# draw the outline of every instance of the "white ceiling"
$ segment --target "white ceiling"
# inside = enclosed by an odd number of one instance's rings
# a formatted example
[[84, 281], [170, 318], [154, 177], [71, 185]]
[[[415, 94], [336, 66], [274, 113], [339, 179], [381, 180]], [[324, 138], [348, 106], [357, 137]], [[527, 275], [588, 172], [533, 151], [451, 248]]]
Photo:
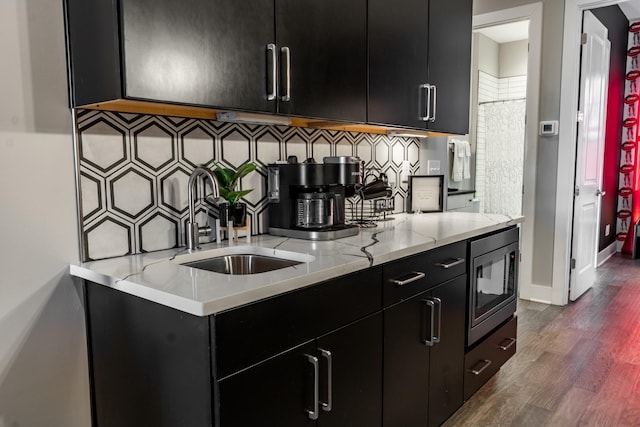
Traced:
[[627, 0], [629, 1], [624, 1], [618, 4], [628, 19], [635, 19], [640, 18], [640, 0]]
[[[529, 20], [525, 20], [511, 23], [488, 27], [480, 29], [474, 31], [482, 34], [499, 44], [528, 39]], [[635, 1], [640, 2], [640, 0], [636, 0]]]

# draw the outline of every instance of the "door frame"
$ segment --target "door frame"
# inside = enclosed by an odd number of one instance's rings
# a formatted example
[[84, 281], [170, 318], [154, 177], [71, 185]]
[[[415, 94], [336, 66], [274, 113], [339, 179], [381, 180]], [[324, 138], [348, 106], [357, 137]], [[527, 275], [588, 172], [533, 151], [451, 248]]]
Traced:
[[560, 116], [556, 200], [554, 239], [554, 257], [552, 277], [552, 304], [559, 305], [567, 305], [569, 300], [570, 270], [570, 264], [572, 241], [573, 211], [573, 196], [575, 177], [575, 170], [578, 123], [577, 119], [579, 88], [580, 56], [582, 24], [582, 15], [584, 11], [591, 9], [619, 4], [623, 0], [565, 0], [564, 28], [561, 83], [560, 96]]
[[520, 245], [521, 261], [519, 272], [519, 296], [524, 299], [545, 301], [549, 300], [548, 286], [537, 285], [532, 282], [533, 276], [532, 265], [533, 261], [534, 221], [535, 208], [537, 151], [538, 147], [538, 120], [539, 114], [542, 32], [542, 18], [543, 6], [542, 1], [530, 4], [473, 16], [473, 30], [518, 21], [529, 20], [529, 49], [527, 69], [526, 112], [523, 182], [523, 202], [522, 213], [526, 220], [521, 225], [521, 241]]

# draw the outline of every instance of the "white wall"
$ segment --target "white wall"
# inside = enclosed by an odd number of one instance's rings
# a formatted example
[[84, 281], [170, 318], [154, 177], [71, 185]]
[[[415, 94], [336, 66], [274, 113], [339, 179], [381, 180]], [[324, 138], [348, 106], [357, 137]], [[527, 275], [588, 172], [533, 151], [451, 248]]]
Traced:
[[0, 237], [0, 426], [41, 427], [85, 427], [90, 425], [88, 378], [83, 308], [77, 289], [68, 274], [68, 263], [78, 260], [73, 149], [70, 118], [67, 103], [62, 1], [32, 0], [1, 0], [0, 5], [0, 59]]
[[[535, 213], [533, 218], [527, 218], [527, 221], [533, 221], [534, 225], [532, 272], [531, 282], [536, 285], [551, 288], [553, 280], [555, 221], [559, 136], [538, 138], [536, 161], [535, 196]], [[541, 51], [539, 120], [558, 120], [560, 113], [560, 94], [564, 7], [565, 0], [541, 0], [543, 5], [542, 18], [542, 47]], [[474, 0], [474, 15], [483, 14], [535, 3], [540, 0]]]
[[522, 76], [527, 74], [528, 52], [528, 40], [522, 40], [506, 43], [499, 44], [499, 77], [503, 78], [507, 77]]

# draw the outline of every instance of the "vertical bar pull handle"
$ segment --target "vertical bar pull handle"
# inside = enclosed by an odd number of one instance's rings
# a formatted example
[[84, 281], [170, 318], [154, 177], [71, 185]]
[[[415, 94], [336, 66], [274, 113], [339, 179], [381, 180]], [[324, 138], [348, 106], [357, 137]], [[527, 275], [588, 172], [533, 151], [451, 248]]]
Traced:
[[307, 354], [306, 355], [307, 359], [313, 367], [314, 371], [313, 410], [306, 409], [309, 418], [313, 420], [317, 420], [319, 415], [319, 362], [317, 357]]
[[[429, 84], [421, 84], [419, 87], [418, 112], [419, 110], [418, 119], [422, 121], [428, 121], [430, 118], [430, 113], [431, 93]], [[427, 98], [425, 102], [423, 94], [427, 93]], [[424, 111], [427, 114], [422, 115]]]
[[442, 300], [436, 297], [432, 297], [431, 299], [437, 306], [438, 310], [437, 331], [437, 335], [434, 335], [433, 338], [434, 343], [439, 343], [441, 339], [441, 332], [442, 310]]
[[271, 80], [272, 86], [271, 91], [267, 95], [267, 100], [272, 101], [276, 99], [277, 95], [277, 57], [276, 48], [275, 44], [271, 43], [267, 45], [267, 51], [271, 52], [272, 65], [271, 68]]
[[280, 99], [285, 102], [289, 102], [291, 98], [291, 56], [289, 47], [282, 47], [281, 51], [284, 55], [284, 59], [285, 65], [284, 63], [285, 77], [285, 93]]
[[429, 117], [431, 122], [435, 122], [436, 120], [437, 106], [437, 86], [432, 84], [430, 89], [434, 90], [433, 91], [433, 116]]
[[332, 409], [332, 354], [329, 350], [320, 349], [321, 356], [326, 359], [327, 365], [327, 401], [322, 403], [322, 407], [323, 411], [330, 412]]
[[430, 324], [428, 329], [425, 324], [425, 330], [428, 330], [427, 337], [423, 342], [429, 347], [433, 346], [434, 342], [434, 329], [435, 309], [435, 305], [433, 301], [429, 300], [422, 300], [426, 307], [429, 308], [430, 314]]

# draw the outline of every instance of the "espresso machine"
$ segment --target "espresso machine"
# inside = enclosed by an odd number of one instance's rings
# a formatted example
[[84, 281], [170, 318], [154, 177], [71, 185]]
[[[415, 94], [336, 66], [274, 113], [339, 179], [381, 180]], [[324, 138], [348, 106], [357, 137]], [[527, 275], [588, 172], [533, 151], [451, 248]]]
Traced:
[[358, 157], [343, 156], [325, 157], [321, 164], [312, 159], [308, 159], [301, 163], [292, 155], [287, 161], [268, 165], [268, 233], [273, 235], [313, 240], [331, 240], [356, 235], [359, 231], [358, 225], [345, 224], [345, 198], [354, 196], [356, 187], [362, 184], [362, 163]]

